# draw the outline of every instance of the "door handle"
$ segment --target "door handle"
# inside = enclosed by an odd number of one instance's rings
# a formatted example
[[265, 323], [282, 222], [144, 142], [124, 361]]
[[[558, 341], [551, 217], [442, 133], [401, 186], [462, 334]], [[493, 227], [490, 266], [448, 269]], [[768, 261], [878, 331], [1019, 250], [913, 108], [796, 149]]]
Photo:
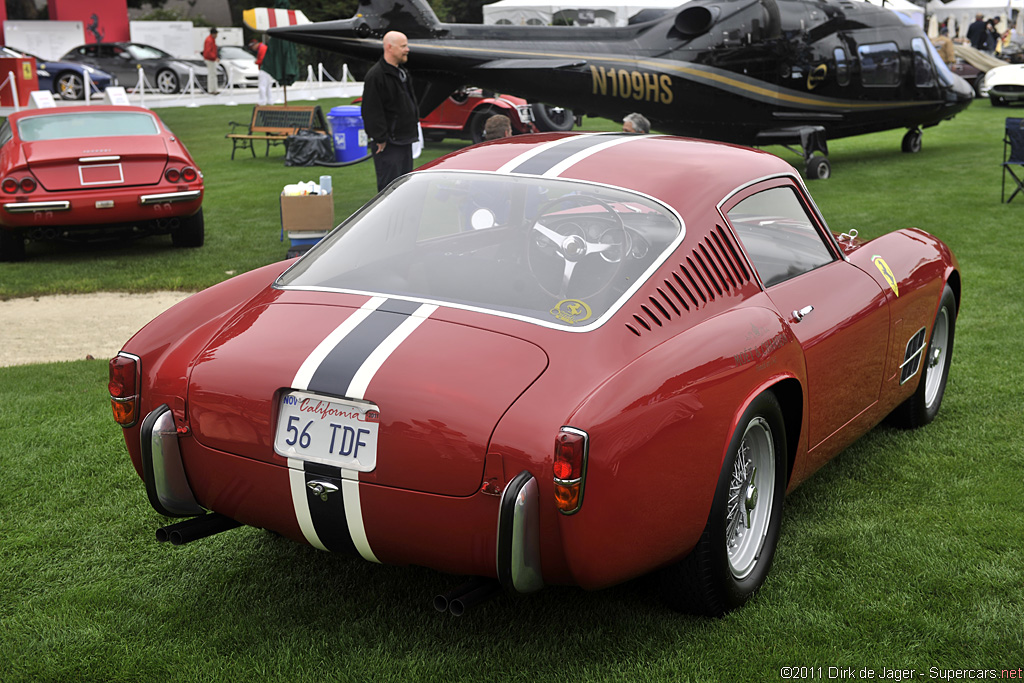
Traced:
[[801, 322], [805, 316], [811, 313], [814, 309], [813, 305], [808, 305], [798, 310], [794, 310], [792, 313], [795, 322]]

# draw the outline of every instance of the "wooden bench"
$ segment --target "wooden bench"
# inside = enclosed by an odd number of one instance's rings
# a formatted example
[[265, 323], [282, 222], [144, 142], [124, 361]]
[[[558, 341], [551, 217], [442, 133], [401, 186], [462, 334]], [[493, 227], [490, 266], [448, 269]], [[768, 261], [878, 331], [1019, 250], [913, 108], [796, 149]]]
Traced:
[[[301, 129], [310, 129], [327, 132], [326, 120], [319, 106], [290, 106], [260, 105], [254, 107], [251, 120], [248, 124], [236, 122], [229, 122], [232, 131], [225, 136], [233, 143], [231, 158], [233, 160], [237, 149], [249, 148], [255, 158], [254, 141], [266, 141], [266, 155], [269, 156], [269, 149], [272, 144], [282, 144], [290, 135], [294, 135]], [[248, 133], [234, 133], [238, 127], [248, 125]]]

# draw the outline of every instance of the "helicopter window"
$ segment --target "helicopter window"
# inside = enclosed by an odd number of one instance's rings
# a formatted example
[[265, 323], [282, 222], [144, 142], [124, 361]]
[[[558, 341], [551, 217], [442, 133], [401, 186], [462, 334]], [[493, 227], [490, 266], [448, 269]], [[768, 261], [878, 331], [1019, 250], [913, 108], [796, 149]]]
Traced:
[[850, 73], [848, 56], [846, 50], [841, 47], [834, 48], [834, 55], [836, 66], [836, 77], [837, 83], [841, 86], [847, 86], [850, 81]]
[[834, 258], [814, 225], [807, 210], [792, 187], [774, 187], [755, 194], [741, 201], [728, 212], [728, 217], [766, 288], [831, 262]]
[[914, 57], [914, 66], [915, 82], [916, 86], [922, 88], [935, 86], [935, 75], [932, 66], [931, 60], [923, 39], [916, 37], [912, 39], [912, 46]]
[[861, 67], [861, 81], [864, 86], [869, 87], [894, 86], [899, 84], [900, 78], [900, 62], [898, 45], [893, 42], [858, 45], [858, 54]]

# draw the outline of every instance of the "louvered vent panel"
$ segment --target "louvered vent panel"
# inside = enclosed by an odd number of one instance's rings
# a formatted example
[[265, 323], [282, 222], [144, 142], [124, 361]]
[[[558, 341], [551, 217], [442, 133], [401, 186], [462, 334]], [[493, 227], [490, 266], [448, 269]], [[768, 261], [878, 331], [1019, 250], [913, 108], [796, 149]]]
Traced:
[[682, 317], [684, 313], [700, 309], [719, 298], [731, 294], [750, 281], [751, 276], [732, 239], [730, 233], [720, 226], [716, 226], [671, 273], [658, 286], [655, 294], [640, 302], [640, 311], [635, 313], [632, 321], [626, 324], [627, 329], [639, 336], [644, 332], [663, 327], [666, 323]]

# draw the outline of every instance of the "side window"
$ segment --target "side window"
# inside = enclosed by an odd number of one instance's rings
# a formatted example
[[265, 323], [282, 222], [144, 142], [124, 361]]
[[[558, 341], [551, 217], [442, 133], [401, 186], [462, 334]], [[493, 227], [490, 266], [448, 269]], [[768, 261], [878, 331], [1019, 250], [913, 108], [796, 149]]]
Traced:
[[923, 39], [919, 38], [913, 38], [912, 45], [914, 60], [914, 65], [915, 85], [922, 88], [935, 87], [935, 76], [928, 50]]
[[7, 144], [13, 137], [13, 132], [9, 122], [5, 121], [0, 129], [0, 148]]
[[755, 194], [743, 200], [728, 212], [728, 217], [766, 288], [831, 262], [833, 258], [831, 251], [823, 241], [803, 203], [793, 187], [775, 187]]
[[861, 69], [861, 80], [863, 85], [869, 87], [894, 86], [898, 85], [900, 81], [900, 69], [899, 48], [895, 42], [885, 42], [858, 46], [858, 53]]
[[837, 83], [841, 86], [847, 86], [850, 81], [850, 75], [849, 62], [846, 50], [841, 47], [834, 48], [834, 57], [836, 65], [836, 77]]

